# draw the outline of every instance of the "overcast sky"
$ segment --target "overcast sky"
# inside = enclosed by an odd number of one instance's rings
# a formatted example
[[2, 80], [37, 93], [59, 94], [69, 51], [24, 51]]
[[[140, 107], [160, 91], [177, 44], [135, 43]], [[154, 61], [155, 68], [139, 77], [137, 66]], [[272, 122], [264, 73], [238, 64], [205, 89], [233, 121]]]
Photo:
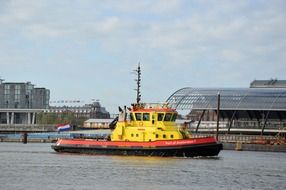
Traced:
[[131, 73], [140, 61], [142, 69], [142, 97], [144, 102], [163, 102], [175, 91], [184, 87], [249, 87], [250, 82], [255, 79], [268, 79], [272, 78], [285, 79], [286, 67], [286, 0], [250, 0], [246, 1], [232, 0], [140, 0], [113, 0], [107, 1], [95, 0], [0, 0], [0, 76], [7, 82], [23, 82], [30, 81], [38, 87], [44, 87], [51, 90], [51, 100], [82, 100], [88, 103], [93, 99], [99, 99], [102, 105], [106, 107], [108, 111], [115, 113], [118, 105], [128, 105], [136, 100], [134, 76]]

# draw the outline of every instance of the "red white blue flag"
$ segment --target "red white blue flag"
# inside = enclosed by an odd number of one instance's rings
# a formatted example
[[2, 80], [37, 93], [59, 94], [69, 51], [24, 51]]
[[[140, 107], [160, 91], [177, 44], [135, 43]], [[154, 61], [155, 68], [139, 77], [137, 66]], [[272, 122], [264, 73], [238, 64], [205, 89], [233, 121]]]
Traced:
[[57, 131], [67, 131], [71, 129], [71, 126], [68, 124], [60, 124], [58, 125], [57, 126]]

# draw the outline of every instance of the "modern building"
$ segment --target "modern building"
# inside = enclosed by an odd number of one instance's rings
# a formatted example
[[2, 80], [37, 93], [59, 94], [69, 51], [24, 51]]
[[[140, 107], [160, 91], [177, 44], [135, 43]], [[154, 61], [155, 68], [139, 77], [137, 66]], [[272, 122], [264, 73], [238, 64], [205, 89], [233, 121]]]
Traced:
[[35, 109], [41, 109], [45, 108], [45, 109], [49, 108], [50, 92], [48, 89], [44, 88], [34, 88], [32, 92], [33, 92], [32, 95], [32, 108]]
[[[194, 120], [193, 125], [195, 131], [212, 130], [216, 127], [218, 105], [220, 105], [219, 114], [220, 125], [221, 131], [228, 133], [236, 131], [245, 132], [254, 132], [263, 134], [282, 130], [286, 128], [286, 89], [280, 88], [192, 88], [189, 87], [180, 89], [172, 94], [167, 100], [168, 104], [179, 110], [186, 110], [189, 112], [188, 119]], [[220, 99], [220, 104], [217, 103]]]
[[45, 109], [49, 107], [50, 90], [43, 88], [35, 88], [33, 84], [30, 83], [32, 82], [21, 83], [1, 82], [0, 85], [0, 108], [21, 109]]
[[48, 108], [49, 106], [50, 91], [45, 88], [37, 88], [30, 82], [3, 82], [3, 80], [0, 80], [0, 124], [34, 124], [35, 122], [36, 114], [43, 111], [43, 110]]

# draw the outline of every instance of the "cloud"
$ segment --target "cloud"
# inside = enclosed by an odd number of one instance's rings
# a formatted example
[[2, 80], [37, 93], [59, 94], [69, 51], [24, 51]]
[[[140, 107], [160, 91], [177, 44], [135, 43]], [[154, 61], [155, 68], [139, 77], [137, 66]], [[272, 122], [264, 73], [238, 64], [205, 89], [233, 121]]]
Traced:
[[[166, 95], [167, 91], [185, 86], [218, 86], [222, 85], [237, 86], [248, 86], [249, 82], [255, 78], [284, 78], [286, 53], [286, 23], [286, 4], [284, 0], [266, 1], [232, 1], [224, 0], [220, 1], [204, 0], [195, 1], [181, 0], [147, 0], [143, 1], [117, 0], [104, 1], [86, 0], [81, 1], [55, 0], [22, 0], [12, 1], [0, 1], [0, 65], [6, 65], [0, 69], [8, 74], [16, 64], [20, 69], [24, 64], [38, 71], [43, 68], [59, 74], [62, 69], [70, 75], [69, 80], [79, 80], [84, 83], [85, 78], [89, 86], [93, 85], [89, 77], [93, 77], [97, 79], [96, 85], [105, 89], [105, 96], [110, 91], [106, 86], [113, 85], [113, 81], [119, 82], [118, 86], [132, 86], [132, 82], [126, 82], [124, 79], [140, 60], [146, 76], [144, 87], [151, 92], [158, 92], [157, 99]], [[110, 79], [101, 84], [108, 72]], [[114, 87], [111, 94], [122, 89]], [[50, 68], [51, 64], [59, 69], [55, 71]], [[130, 97], [128, 93], [121, 97]], [[78, 75], [82, 78], [72, 77]], [[167, 83], [168, 85], [157, 85]], [[55, 81], [52, 85], [57, 85]], [[148, 98], [152, 99], [152, 95]]]
[[136, 2], [128, 0], [120, 0], [122, 1], [113, 0], [111, 1], [107, 2], [107, 6], [112, 8], [111, 9], [114, 11], [120, 12], [126, 14], [126, 13], [130, 14], [131, 13], [137, 15], [149, 15], [147, 14], [159, 15], [163, 14], [165, 16], [170, 13], [179, 11], [182, 5], [182, 1], [180, 0], [168, 0], [168, 3], [164, 0], [152, 0], [136, 1]]
[[40, 1], [34, 0], [24, 1], [26, 0], [8, 0], [6, 1], [1, 1], [0, 3], [1, 7], [0, 16], [0, 23], [5, 24], [17, 24], [29, 21], [31, 19], [38, 13], [39, 15], [38, 10], [42, 8], [42, 4]]
[[30, 38], [34, 38], [49, 37], [53, 38], [57, 37], [62, 37], [70, 35], [73, 31], [68, 28], [62, 28], [61, 26], [42, 24], [33, 24], [26, 27], [26, 31], [27, 36], [30, 36]]

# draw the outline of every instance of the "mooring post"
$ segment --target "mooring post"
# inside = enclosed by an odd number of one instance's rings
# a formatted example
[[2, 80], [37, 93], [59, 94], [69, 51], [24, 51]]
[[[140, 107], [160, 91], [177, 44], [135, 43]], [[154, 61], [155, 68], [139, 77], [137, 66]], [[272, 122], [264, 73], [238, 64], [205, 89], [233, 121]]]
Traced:
[[218, 134], [219, 136], [219, 127], [220, 113], [220, 94], [218, 91], [217, 100], [217, 122], [216, 137], [217, 142], [219, 139]]
[[25, 132], [24, 134], [23, 132], [22, 138], [22, 142], [23, 144], [27, 144], [27, 138], [28, 134]]

